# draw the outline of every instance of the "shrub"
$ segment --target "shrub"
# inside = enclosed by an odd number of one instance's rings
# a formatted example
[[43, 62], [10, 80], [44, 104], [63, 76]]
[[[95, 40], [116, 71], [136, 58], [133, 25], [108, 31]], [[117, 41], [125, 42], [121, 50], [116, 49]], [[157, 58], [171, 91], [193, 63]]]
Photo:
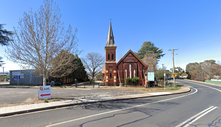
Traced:
[[139, 77], [134, 77], [133, 79], [132, 77], [132, 81], [136, 86], [139, 82]]
[[131, 78], [127, 77], [129, 78], [124, 79], [126, 80], [126, 84], [130, 84], [131, 82]]
[[46, 99], [44, 99], [44, 103], [48, 103], [48, 100]]

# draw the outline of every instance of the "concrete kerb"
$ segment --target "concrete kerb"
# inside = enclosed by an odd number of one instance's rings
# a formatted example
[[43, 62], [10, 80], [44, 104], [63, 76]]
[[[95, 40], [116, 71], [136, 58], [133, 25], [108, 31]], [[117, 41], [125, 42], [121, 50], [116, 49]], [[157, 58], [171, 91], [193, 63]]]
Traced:
[[[129, 100], [145, 98], [154, 97], [162, 96], [166, 96], [170, 95], [186, 93], [191, 91], [192, 90], [188, 87], [183, 87], [182, 86], [180, 90], [176, 91], [173, 92], [169, 94], [155, 95], [144, 95], [137, 97], [138, 96], [134, 97], [131, 97], [131, 95], [125, 95], [129, 97], [122, 97], [122, 98], [119, 96], [115, 98], [107, 99], [105, 99], [101, 100], [101, 98], [97, 100], [94, 100], [92, 99], [86, 102], [69, 102], [74, 100], [67, 100], [66, 104], [65, 102], [64, 104], [64, 100], [61, 104], [53, 105], [49, 103], [46, 103], [44, 104], [49, 106], [44, 106], [37, 108], [35, 108], [27, 110], [23, 110], [17, 111], [17, 110], [9, 112], [2, 113], [2, 108], [0, 108], [0, 116], [8, 116], [12, 115], [19, 114], [27, 113], [36, 111], [52, 109], [64, 107], [79, 105], [90, 104], [101, 102], [111, 102], [116, 101]], [[183, 91], [182, 88], [183, 88], [185, 89]], [[36, 105], [38, 104], [34, 104], [32, 105]], [[51, 103], [53, 103], [52, 101]]]

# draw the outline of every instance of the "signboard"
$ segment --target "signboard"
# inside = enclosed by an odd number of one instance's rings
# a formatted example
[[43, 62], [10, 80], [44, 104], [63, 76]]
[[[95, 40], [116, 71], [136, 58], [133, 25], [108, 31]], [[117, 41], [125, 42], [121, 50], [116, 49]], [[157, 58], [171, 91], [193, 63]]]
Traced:
[[13, 76], [12, 79], [16, 80], [20, 80], [20, 76]]
[[154, 81], [154, 72], [148, 72], [148, 81]]
[[16, 80], [20, 80], [20, 78], [24, 78], [24, 73], [23, 75], [21, 71], [15, 71], [13, 72], [12, 73], [12, 77], [13, 75], [12, 79]]
[[13, 77], [14, 75], [18, 76], [22, 76], [25, 75], [20, 72], [22, 71], [16, 71], [12, 72]]
[[171, 75], [175, 78], [177, 75], [174, 73]]
[[51, 94], [51, 86], [38, 86], [38, 98], [40, 99], [47, 98], [51, 98], [52, 97]]

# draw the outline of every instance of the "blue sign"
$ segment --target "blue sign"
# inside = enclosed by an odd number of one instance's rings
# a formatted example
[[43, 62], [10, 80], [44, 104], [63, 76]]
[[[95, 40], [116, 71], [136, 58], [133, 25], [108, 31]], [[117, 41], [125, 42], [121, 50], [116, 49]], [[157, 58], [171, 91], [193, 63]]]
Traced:
[[154, 72], [148, 72], [148, 81], [154, 81]]
[[13, 76], [13, 79], [16, 80], [20, 80], [20, 76]]

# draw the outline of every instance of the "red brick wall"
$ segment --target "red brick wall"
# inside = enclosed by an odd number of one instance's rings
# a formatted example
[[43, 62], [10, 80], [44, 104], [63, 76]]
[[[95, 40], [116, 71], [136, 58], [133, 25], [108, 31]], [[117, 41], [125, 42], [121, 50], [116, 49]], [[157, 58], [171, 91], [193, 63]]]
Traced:
[[[143, 73], [143, 68], [144, 70], [146, 69], [142, 63], [135, 57], [131, 54], [130, 54], [126, 56], [123, 61], [119, 64], [118, 63], [117, 69], [118, 67], [120, 77], [121, 83], [125, 83], [123, 84], [127, 83], [125, 82], [125, 78], [128, 77], [130, 77], [129, 66], [131, 63], [131, 78], [135, 77], [134, 76], [134, 71], [135, 69], [136, 77], [139, 77], [140, 81], [139, 80], [139, 85], [141, 84], [145, 84], [144, 74]], [[127, 70], [127, 76], [126, 75], [125, 70]], [[119, 76], [117, 77], [119, 78]], [[117, 80], [119, 81], [119, 79]]]
[[[139, 77], [140, 81], [139, 80], [139, 85], [141, 84], [145, 84], [145, 79], [143, 70], [144, 70], [148, 69], [134, 56], [131, 52], [125, 56], [126, 57], [121, 59], [123, 59], [117, 66], [115, 61], [116, 59], [116, 47], [105, 47], [105, 60], [106, 60], [105, 64], [105, 68], [104, 77], [103, 79], [104, 85], [117, 85], [121, 82], [121, 83], [125, 84], [125, 78], [128, 77], [130, 77], [129, 65], [131, 65], [131, 78], [135, 77], [134, 76], [134, 69], [135, 71], [136, 77]], [[108, 60], [108, 54], [110, 54], [110, 60]], [[114, 60], [112, 60], [112, 54], [114, 54]], [[108, 82], [106, 82], [106, 76], [108, 76]], [[116, 76], [116, 82], [114, 82], [114, 76]], [[126, 69], [127, 71], [127, 75], [126, 77], [125, 71]], [[112, 78], [110, 78], [110, 74], [112, 74]], [[116, 71], [116, 73], [113, 72]], [[119, 81], [120, 78], [120, 82]], [[109, 72], [106, 72], [107, 71]]]
[[[104, 81], [104, 85], [116, 85], [117, 82], [114, 82], [114, 76], [118, 77], [117, 76], [117, 72], [116, 63], [116, 47], [105, 47], [105, 57], [106, 55], [105, 60], [105, 71], [103, 81]], [[108, 82], [106, 82], [106, 76], [108, 76]], [[108, 53], [110, 56], [110, 60], [108, 60]], [[113, 60], [112, 57], [112, 53], [113, 55]], [[110, 78], [110, 74], [112, 75]], [[116, 73], [113, 72], [116, 71]], [[106, 72], [107, 71], [109, 72]]]

